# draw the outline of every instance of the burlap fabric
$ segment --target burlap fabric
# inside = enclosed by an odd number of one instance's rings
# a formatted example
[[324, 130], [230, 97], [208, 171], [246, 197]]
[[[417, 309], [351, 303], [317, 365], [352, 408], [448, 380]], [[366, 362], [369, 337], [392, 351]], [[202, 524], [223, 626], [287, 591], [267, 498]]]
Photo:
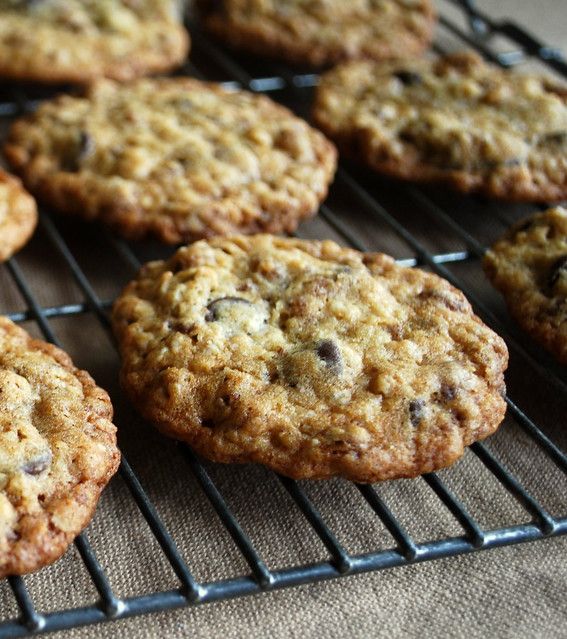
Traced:
[[[62, 637], [249, 637], [419, 637], [567, 637], [567, 538], [558, 538], [246, 598], [58, 633]], [[163, 438], [137, 417], [123, 398], [117, 383], [118, 360], [112, 341], [92, 312], [72, 318], [52, 320], [49, 324], [79, 366], [87, 368], [114, 399], [120, 444], [196, 577], [203, 582], [249, 574], [247, 566], [195, 480], [176, 443]], [[275, 477], [258, 466], [226, 467], [207, 464], [207, 468], [270, 568], [275, 569], [327, 559], [326, 551]], [[87, 535], [118, 596], [125, 597], [178, 587], [178, 582], [122, 481], [118, 476], [107, 489]], [[360, 553], [395, 546], [391, 537], [351, 483], [335, 481], [302, 484], [332, 529], [350, 553]], [[510, 417], [487, 445], [553, 515], [567, 515], [567, 480]], [[486, 529], [529, 521], [530, 517], [470, 451], [459, 464], [439, 475]], [[458, 524], [422, 479], [379, 484], [377, 491], [417, 542], [463, 534]], [[133, 274], [99, 229], [70, 221], [57, 223], [101, 300], [111, 300]], [[509, 393], [557, 443], [566, 448], [567, 398], [513, 350], [508, 382]], [[72, 548], [59, 562], [25, 579], [38, 609], [43, 612], [94, 603], [97, 595], [76, 550]], [[42, 228], [17, 261], [39, 302], [45, 307], [85, 300]], [[488, 244], [529, 208], [502, 206], [431, 192], [481, 243]], [[434, 252], [462, 249], [462, 245], [446, 228], [433, 222], [400, 188], [376, 179], [372, 184], [399, 219]], [[354, 233], [369, 246], [406, 258], [412, 252], [382, 224], [375, 222], [336, 189], [329, 200], [332, 210], [342, 212]], [[449, 267], [518, 337], [500, 299], [487, 284], [477, 260]], [[27, 308], [6, 267], [0, 267], [0, 312], [14, 312]], [[0, 619], [15, 617], [18, 612], [6, 581], [0, 585]], [[303, 226], [301, 234], [308, 237], [337, 237], [331, 228], [319, 219]], [[565, 378], [565, 373], [526, 338], [519, 339], [551, 371]], [[143, 259], [165, 254], [155, 245], [137, 247]], [[34, 322], [23, 325], [39, 336]], [[527, 12], [527, 3], [516, 3]]]

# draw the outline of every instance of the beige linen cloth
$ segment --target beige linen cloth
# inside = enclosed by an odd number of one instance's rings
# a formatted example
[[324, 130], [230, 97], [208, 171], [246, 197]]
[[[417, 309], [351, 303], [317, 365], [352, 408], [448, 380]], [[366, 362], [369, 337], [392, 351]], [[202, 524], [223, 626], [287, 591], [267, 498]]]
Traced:
[[[57, 637], [151, 638], [156, 637], [345, 637], [464, 638], [567, 637], [567, 537], [540, 541], [255, 596], [56, 633]], [[50, 327], [78, 365], [89, 370], [100, 385], [108, 389], [115, 405], [120, 444], [195, 576], [201, 582], [247, 575], [250, 571], [195, 480], [176, 443], [162, 437], [138, 418], [124, 399], [117, 384], [118, 359], [111, 340], [92, 312], [71, 318], [50, 320]], [[260, 467], [205, 465], [268, 566], [274, 570], [327, 559], [329, 555], [276, 478]], [[104, 493], [96, 515], [86, 533], [118, 597], [129, 597], [178, 587], [178, 581], [119, 476]], [[354, 554], [395, 547], [392, 538], [352, 485], [340, 480], [302, 484], [341, 543]], [[557, 516], [567, 516], [567, 479], [509, 417], [487, 445], [549, 512]], [[529, 522], [530, 517], [469, 450], [462, 461], [439, 475], [485, 529]], [[461, 528], [423, 480], [417, 479], [379, 484], [377, 491], [417, 543], [462, 534]], [[101, 300], [110, 301], [133, 274], [99, 227], [55, 218], [59, 228]], [[514, 351], [507, 380], [510, 396], [565, 450], [567, 397]], [[69, 270], [41, 228], [17, 260], [37, 300], [45, 307], [85, 301]], [[74, 546], [58, 563], [24, 579], [40, 612], [94, 604], [98, 597]], [[373, 186], [398, 219], [433, 252], [462, 250], [462, 243], [421, 209], [400, 186], [376, 180]], [[486, 246], [529, 207], [504, 207], [432, 191], [433, 196]], [[412, 253], [384, 224], [375, 220], [336, 188], [328, 201], [366, 246], [406, 258]], [[448, 268], [504, 322], [546, 369], [564, 378], [566, 373], [511, 324], [501, 299], [485, 281], [477, 259]], [[27, 308], [6, 267], [0, 267], [0, 312], [16, 312]], [[0, 620], [17, 616], [17, 609], [7, 582], [0, 583]], [[306, 237], [338, 237], [320, 218], [304, 225], [300, 234]], [[136, 247], [143, 259], [168, 254], [151, 243]], [[514, 3], [529, 21], [527, 2]], [[562, 2], [546, 3], [562, 16]], [[539, 29], [548, 12], [531, 24]], [[31, 331], [39, 335], [34, 323], [23, 323]]]

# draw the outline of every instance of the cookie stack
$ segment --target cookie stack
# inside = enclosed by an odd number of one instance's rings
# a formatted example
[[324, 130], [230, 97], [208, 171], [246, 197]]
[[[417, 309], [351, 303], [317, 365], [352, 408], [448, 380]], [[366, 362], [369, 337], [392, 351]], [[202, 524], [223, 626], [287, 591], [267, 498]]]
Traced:
[[[336, 171], [337, 150], [325, 135], [267, 97], [186, 78], [141, 77], [170, 70], [186, 59], [189, 42], [175, 1], [47, 1], [39, 3], [0, 2], [0, 77], [85, 84], [81, 93], [48, 100], [12, 126], [3, 152], [32, 194], [55, 211], [102, 222], [129, 240], [151, 236], [166, 244], [193, 243], [177, 249], [168, 260], [147, 264], [115, 303], [112, 321], [123, 359], [122, 386], [136, 407], [164, 433], [187, 442], [203, 455], [218, 462], [258, 462], [290, 477], [321, 479], [339, 475], [360, 483], [414, 476], [448, 466], [462, 455], [466, 446], [493, 433], [505, 417], [504, 374], [508, 357], [505, 342], [476, 317], [464, 295], [434, 274], [400, 267], [387, 255], [343, 249], [334, 243], [271, 236], [295, 231], [301, 221], [317, 213]], [[467, 52], [435, 60], [415, 59], [431, 41], [435, 19], [430, 0], [265, 0], [198, 2], [203, 27], [232, 47], [306, 66], [326, 66], [347, 60], [323, 76], [315, 98], [314, 121], [343, 153], [388, 176], [410, 181], [437, 182], [465, 192], [512, 200], [535, 201], [567, 198], [567, 92], [546, 79], [499, 70]], [[24, 573], [56, 558], [89, 520], [101, 490], [115, 471], [118, 461], [110, 399], [58, 349], [32, 339], [7, 320], [0, 320], [0, 418], [6, 422], [0, 490], [0, 575]], [[528, 320], [529, 328], [565, 359], [565, 212], [557, 209], [516, 230], [487, 256], [487, 270], [499, 288], [514, 289], [513, 309]], [[36, 218], [35, 205], [14, 178], [0, 176], [0, 258], [7, 259], [31, 234]], [[559, 326], [560, 338], [550, 337], [550, 325]], [[31, 434], [23, 442], [15, 436], [23, 428]], [[527, 282], [523, 297], [514, 282]], [[548, 305], [541, 323], [541, 296]]]

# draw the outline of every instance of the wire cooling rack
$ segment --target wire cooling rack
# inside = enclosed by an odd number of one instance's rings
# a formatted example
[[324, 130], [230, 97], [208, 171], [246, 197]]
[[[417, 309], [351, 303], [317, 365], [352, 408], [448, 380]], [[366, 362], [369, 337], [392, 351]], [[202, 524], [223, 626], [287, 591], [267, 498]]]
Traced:
[[[475, 443], [470, 450], [522, 512], [520, 523], [510, 521], [493, 528], [481, 525], [443, 479], [434, 473], [412, 481], [425, 483], [460, 528], [460, 534], [419, 542], [409, 533], [380, 494], [380, 486], [355, 485], [361, 501], [367, 504], [389, 533], [390, 544], [360, 554], [348, 552], [302, 485], [284, 477], [277, 478], [301, 514], [305, 527], [312, 530], [327, 550], [327, 559], [273, 570], [254, 544], [209, 471], [187, 446], [177, 448], [249, 568], [238, 576], [199, 583], [179, 548], [174, 534], [158, 514], [159, 504], [150, 499], [139, 476], [124, 456], [116, 482], [123, 482], [176, 577], [177, 586], [126, 598], [113, 590], [102, 560], [93, 549], [84, 532], [74, 543], [97, 593], [90, 605], [68, 606], [44, 613], [38, 610], [24, 578], [14, 577], [7, 579], [18, 611], [14, 618], [0, 621], [0, 637], [25, 636], [215, 601], [364, 572], [384, 569], [554, 536], [567, 533], [567, 498], [562, 512], [550, 512], [487, 443]], [[567, 402], [566, 373], [509, 322], [506, 313], [485, 299], [467, 273], [480, 269], [479, 262], [495, 223], [503, 228], [530, 208], [500, 205], [425, 188], [396, 184], [342, 162], [328, 201], [321, 207], [318, 227], [303, 226], [299, 234], [324, 234], [359, 249], [380, 248], [396, 255], [401, 265], [426, 267], [465, 291], [480, 316], [506, 339], [512, 356], [511, 377], [525, 376], [546, 387], [559, 402], [559, 420], [552, 418], [537, 421], [521, 408], [524, 398], [507, 396], [508, 416], [560, 474], [567, 473], [567, 457], [557, 444], [557, 428]], [[18, 292], [24, 304], [8, 314], [13, 321], [33, 325], [49, 342], [59, 343], [52, 325], [55, 320], [94, 318], [108, 334], [111, 299], [102, 298], [69, 238], [68, 223], [42, 210], [39, 229], [53, 258], [72, 276], [82, 299], [55, 305], [43, 305], [17, 257], [7, 262], [0, 273]], [[567, 78], [567, 63], [560, 53], [540, 41], [512, 20], [495, 21], [479, 11], [471, 0], [443, 0], [435, 52], [468, 46], [479, 50], [487, 59], [507, 67], [534, 61]], [[306, 116], [318, 75], [228, 52], [190, 24], [193, 41], [192, 59], [178, 72], [267, 93]], [[146, 258], [167, 255], [169, 249], [125, 242], [100, 229], [105, 244], [99, 254], [112, 254], [120, 264], [120, 272], [132, 275]], [[0, 126], [8, 124], [13, 117], [34, 109], [39, 100], [53, 93], [36, 87], [0, 87]]]

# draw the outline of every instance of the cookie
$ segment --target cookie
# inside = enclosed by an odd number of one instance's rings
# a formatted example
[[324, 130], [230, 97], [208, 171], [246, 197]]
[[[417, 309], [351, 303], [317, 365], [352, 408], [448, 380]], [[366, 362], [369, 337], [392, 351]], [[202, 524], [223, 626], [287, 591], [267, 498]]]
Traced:
[[301, 220], [314, 214], [325, 196], [336, 167], [336, 148], [319, 132], [267, 97], [242, 91], [227, 91], [217, 85], [186, 78], [139, 80], [126, 86], [102, 80], [89, 88], [84, 98], [64, 96], [41, 105], [37, 112], [13, 124], [5, 150], [8, 161], [20, 173], [31, 192], [61, 212], [103, 221], [130, 239], [152, 234], [165, 242], [176, 243], [220, 234], [293, 231]]
[[567, 88], [555, 84], [543, 77], [523, 75], [484, 63], [475, 53], [461, 53], [435, 60], [387, 63], [357, 62], [341, 66], [324, 75], [316, 93], [314, 117], [319, 127], [338, 143], [340, 149], [353, 158], [359, 158], [380, 173], [409, 181], [443, 183], [465, 193], [480, 193], [490, 197], [514, 201], [542, 201], [567, 199]]
[[68, 355], [55, 346], [34, 339], [6, 318], [0, 318], [0, 577], [31, 572], [57, 559], [91, 519], [101, 492], [117, 469], [120, 457], [116, 444], [115, 428], [111, 421], [113, 412], [108, 394], [96, 386], [89, 374], [75, 368]]
[[34, 231], [37, 223], [37, 209], [34, 199], [23, 189], [19, 180], [0, 169], [0, 262], [6, 261], [15, 253], [27, 243]]
[[100, 77], [107, 77], [122, 81], [148, 74], [168, 71], [185, 60], [189, 46], [189, 38], [181, 23], [178, 3], [174, 0], [0, 0], [0, 77], [11, 79], [50, 83], [72, 82], [81, 83]]
[[435, 12], [429, 0], [300, 0], [202, 0], [198, 3], [205, 28], [233, 47], [257, 54], [278, 58], [297, 64], [313, 66], [331, 65], [346, 59], [359, 58], [387, 59], [414, 56], [422, 52], [431, 41], [436, 20]]
[[449, 465], [463, 454], [464, 447], [495, 432], [505, 413], [503, 372], [507, 364], [506, 344], [474, 315], [464, 295], [434, 274], [398, 266], [390, 256], [345, 249], [330, 241], [318, 242], [259, 235], [204, 240], [178, 250], [168, 261], [148, 263], [118, 299], [113, 310], [113, 326], [122, 352], [122, 384], [135, 406], [165, 434], [185, 441], [205, 457], [220, 462], [257, 462], [292, 478], [327, 478], [338, 474], [360, 483], [414, 476]]
[[517, 223], [486, 253], [484, 260], [485, 271], [494, 285], [504, 296], [510, 312], [525, 331], [538, 341], [562, 363], [567, 365], [567, 209], [556, 207], [529, 217]]

